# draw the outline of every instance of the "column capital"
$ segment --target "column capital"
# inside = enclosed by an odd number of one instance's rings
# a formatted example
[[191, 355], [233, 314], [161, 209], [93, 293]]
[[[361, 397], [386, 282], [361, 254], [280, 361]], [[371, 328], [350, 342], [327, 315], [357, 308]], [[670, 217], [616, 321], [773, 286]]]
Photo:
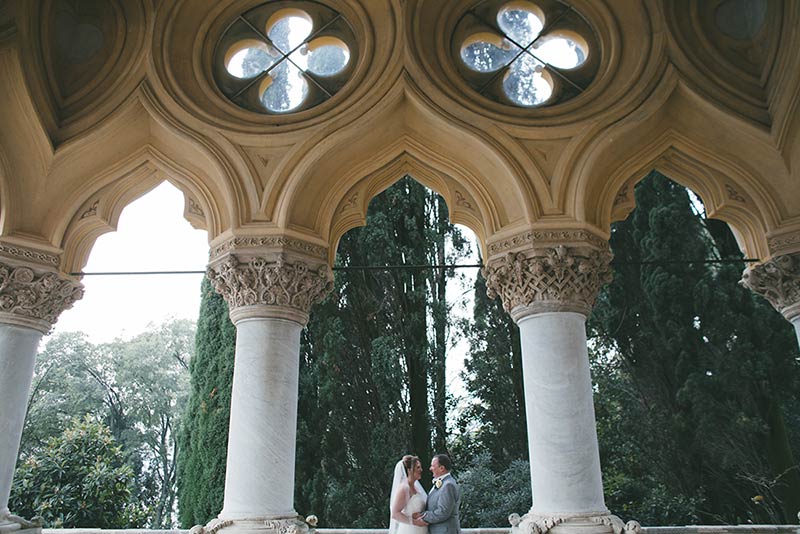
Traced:
[[207, 275], [214, 289], [223, 296], [229, 305], [231, 319], [235, 324], [244, 319], [260, 317], [284, 318], [306, 325], [311, 306], [321, 301], [333, 287], [333, 278], [331, 270], [326, 264], [314, 266], [301, 259], [290, 260], [281, 255], [274, 257], [244, 257], [230, 252], [224, 259], [209, 266]]
[[73, 304], [83, 296], [83, 285], [78, 281], [57, 270], [58, 259], [56, 255], [26, 247], [1, 243], [0, 248], [0, 322], [32, 328], [46, 334], [64, 310], [71, 308]]
[[607, 245], [602, 249], [584, 246], [549, 245], [531, 248], [523, 252], [511, 252], [489, 263], [483, 271], [489, 297], [494, 298], [499, 295], [502, 299], [505, 310], [517, 321], [531, 314], [558, 311], [576, 312], [588, 317], [600, 288], [613, 279], [610, 264], [612, 257]]
[[746, 269], [743, 274], [741, 284], [768, 300], [776, 310], [783, 314], [786, 319], [790, 321], [800, 316], [800, 252], [775, 256], [765, 262]]

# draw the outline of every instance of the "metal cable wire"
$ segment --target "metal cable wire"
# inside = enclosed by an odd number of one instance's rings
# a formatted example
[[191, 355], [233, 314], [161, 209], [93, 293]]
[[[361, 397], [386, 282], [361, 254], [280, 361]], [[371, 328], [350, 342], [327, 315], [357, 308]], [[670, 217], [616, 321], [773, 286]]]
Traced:
[[[482, 268], [483, 264], [436, 264], [432, 265], [398, 265], [376, 266], [334, 266], [331, 270], [344, 272], [353, 271], [378, 271], [442, 269], [446, 270]], [[752, 263], [761, 261], [760, 259], [746, 258], [739, 259], [720, 259], [686, 260], [632, 261], [611, 261], [612, 266], [684, 264], [716, 264], [739, 263]], [[76, 272], [68, 273], [72, 276], [123, 276], [146, 275], [173, 275], [196, 274], [205, 274], [206, 270], [177, 270], [173, 271], [116, 271], [94, 272]]]

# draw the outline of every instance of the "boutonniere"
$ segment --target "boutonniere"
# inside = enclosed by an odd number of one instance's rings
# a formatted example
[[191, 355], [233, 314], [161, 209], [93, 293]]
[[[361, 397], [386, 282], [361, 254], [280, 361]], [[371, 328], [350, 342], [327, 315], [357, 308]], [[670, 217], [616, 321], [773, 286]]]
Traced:
[[440, 489], [441, 488], [443, 483], [441, 479], [438, 479], [434, 480], [434, 485], [436, 489]]

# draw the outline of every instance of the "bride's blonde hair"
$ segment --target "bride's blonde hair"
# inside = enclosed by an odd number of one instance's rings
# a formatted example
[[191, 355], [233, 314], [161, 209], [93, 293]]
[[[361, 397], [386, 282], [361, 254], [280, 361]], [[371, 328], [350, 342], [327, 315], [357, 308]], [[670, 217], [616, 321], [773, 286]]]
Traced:
[[402, 458], [402, 462], [405, 469], [407, 475], [410, 475], [411, 471], [416, 464], [421, 461], [417, 456], [409, 455], [404, 455]]

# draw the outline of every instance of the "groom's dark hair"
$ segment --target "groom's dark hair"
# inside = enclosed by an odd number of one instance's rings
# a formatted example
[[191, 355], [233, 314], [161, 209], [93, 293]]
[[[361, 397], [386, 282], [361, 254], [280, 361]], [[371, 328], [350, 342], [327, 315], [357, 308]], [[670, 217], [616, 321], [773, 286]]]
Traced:
[[452, 462], [448, 455], [444, 454], [436, 454], [434, 457], [438, 462], [440, 466], [444, 467], [448, 471], [452, 471]]

